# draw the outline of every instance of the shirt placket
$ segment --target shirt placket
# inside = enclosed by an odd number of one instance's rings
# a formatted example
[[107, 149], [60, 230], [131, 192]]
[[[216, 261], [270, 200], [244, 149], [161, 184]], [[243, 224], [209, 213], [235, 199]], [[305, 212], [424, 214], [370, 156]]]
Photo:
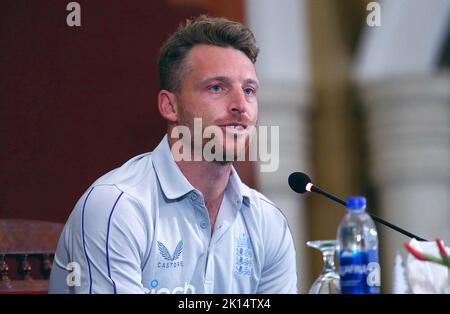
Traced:
[[236, 216], [235, 209], [234, 211], [231, 207], [238, 209], [243, 205], [241, 201], [237, 196], [231, 197], [229, 200], [226, 194], [220, 210], [225, 212], [220, 213], [218, 218], [216, 221], [215, 229], [213, 234], [211, 234], [211, 226], [207, 209], [204, 204], [203, 198], [198, 193], [200, 192], [191, 192], [190, 199], [192, 203], [196, 208], [197, 212], [197, 221], [199, 229], [203, 236], [205, 247], [207, 247], [204, 278], [204, 293], [210, 294], [214, 293], [215, 265], [215, 261], [214, 257], [217, 244], [220, 239], [229, 229]]
[[190, 194], [189, 198], [192, 204], [196, 209], [196, 216], [198, 228], [199, 231], [202, 235], [204, 246], [207, 250], [206, 254], [205, 269], [203, 280], [203, 285], [204, 293], [213, 293], [214, 283], [214, 246], [212, 242], [211, 235], [211, 227], [207, 210], [204, 204], [203, 198], [197, 193], [200, 193], [195, 191]]

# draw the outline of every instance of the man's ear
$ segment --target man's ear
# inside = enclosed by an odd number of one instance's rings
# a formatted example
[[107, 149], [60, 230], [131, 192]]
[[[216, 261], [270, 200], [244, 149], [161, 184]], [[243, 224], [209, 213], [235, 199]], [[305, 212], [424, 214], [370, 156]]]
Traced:
[[176, 122], [178, 119], [177, 104], [177, 100], [175, 94], [166, 90], [161, 90], [158, 95], [158, 107], [159, 111], [162, 116], [162, 117], [171, 122]]

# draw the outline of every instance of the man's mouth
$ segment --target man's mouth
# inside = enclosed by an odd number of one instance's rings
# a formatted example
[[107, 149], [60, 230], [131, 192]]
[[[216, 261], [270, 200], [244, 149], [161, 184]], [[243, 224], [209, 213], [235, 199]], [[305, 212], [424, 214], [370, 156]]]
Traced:
[[245, 131], [247, 128], [247, 124], [241, 123], [230, 123], [226, 124], [219, 126], [226, 131], [235, 133], [239, 133]]

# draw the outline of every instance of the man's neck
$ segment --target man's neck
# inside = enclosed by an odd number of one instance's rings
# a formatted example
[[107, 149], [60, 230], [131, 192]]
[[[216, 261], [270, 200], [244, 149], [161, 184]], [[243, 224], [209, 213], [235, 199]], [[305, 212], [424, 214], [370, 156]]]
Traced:
[[228, 182], [231, 170], [231, 164], [222, 165], [214, 162], [202, 161], [179, 161], [177, 164], [181, 171], [192, 185], [193, 187], [202, 192], [206, 203], [219, 199], [223, 194]]
[[[183, 174], [195, 189], [199, 190], [203, 195], [205, 201], [205, 205], [208, 211], [212, 229], [213, 231], [214, 226], [226, 187], [228, 183], [231, 171], [231, 163], [222, 164], [224, 163], [212, 162], [203, 160], [199, 161], [186, 161], [182, 160], [176, 162], [179, 168]], [[170, 147], [174, 144], [169, 141]]]

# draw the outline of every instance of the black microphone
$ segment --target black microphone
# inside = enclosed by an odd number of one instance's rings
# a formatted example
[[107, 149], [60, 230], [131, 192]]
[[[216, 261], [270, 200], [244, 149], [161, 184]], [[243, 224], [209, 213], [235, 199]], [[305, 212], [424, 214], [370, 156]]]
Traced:
[[[342, 205], [347, 206], [346, 202], [312, 184], [309, 176], [303, 173], [299, 172], [294, 172], [289, 176], [288, 181], [289, 185], [291, 189], [298, 193], [313, 192], [320, 194]], [[398, 232], [411, 238], [414, 238], [419, 241], [428, 241], [425, 239], [420, 237], [397, 226], [382, 219], [373, 214], [369, 213], [373, 220], [386, 226]]]

